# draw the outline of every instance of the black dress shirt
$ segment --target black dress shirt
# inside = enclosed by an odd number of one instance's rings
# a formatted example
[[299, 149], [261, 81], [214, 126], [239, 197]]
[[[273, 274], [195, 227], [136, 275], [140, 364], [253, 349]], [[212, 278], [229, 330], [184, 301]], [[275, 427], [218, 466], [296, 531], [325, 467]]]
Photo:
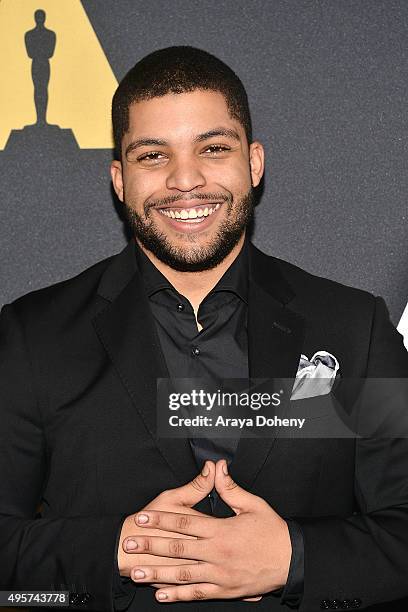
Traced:
[[[135, 242], [137, 266], [143, 278], [146, 293], [156, 325], [162, 351], [171, 378], [204, 378], [217, 382], [226, 379], [249, 379], [248, 356], [247, 311], [249, 274], [248, 245], [247, 238], [239, 254], [215, 286], [200, 303], [196, 317], [203, 329], [198, 331], [194, 310], [186, 297], [180, 294], [154, 265]], [[281, 602], [293, 607], [299, 606], [303, 590], [303, 537], [299, 526], [292, 520], [287, 520], [292, 547], [292, 555], [287, 584], [281, 592]], [[206, 459], [216, 461], [224, 457], [230, 465], [240, 438], [225, 438], [208, 439], [202, 438], [189, 438], [190, 443], [197, 465], [197, 472], [201, 471]], [[130, 594], [126, 587], [132, 579], [119, 576], [116, 556], [114, 566], [114, 601], [116, 610], [126, 610], [133, 599], [134, 591]], [[218, 493], [214, 488], [209, 497], [213, 511], [218, 499]]]

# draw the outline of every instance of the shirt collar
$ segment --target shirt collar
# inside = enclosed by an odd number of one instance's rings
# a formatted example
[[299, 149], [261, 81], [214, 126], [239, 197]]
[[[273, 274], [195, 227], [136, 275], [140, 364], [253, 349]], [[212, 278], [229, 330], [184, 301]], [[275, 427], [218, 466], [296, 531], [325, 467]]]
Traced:
[[[246, 303], [248, 303], [248, 269], [249, 265], [248, 252], [248, 238], [246, 235], [242, 248], [238, 255], [220, 279], [214, 288], [210, 291], [208, 295], [221, 291], [229, 291], [234, 293]], [[136, 261], [139, 270], [143, 278], [146, 292], [149, 298], [158, 291], [165, 289], [170, 289], [178, 293], [174, 286], [170, 282], [155, 266], [139, 246], [136, 240], [134, 240]]]

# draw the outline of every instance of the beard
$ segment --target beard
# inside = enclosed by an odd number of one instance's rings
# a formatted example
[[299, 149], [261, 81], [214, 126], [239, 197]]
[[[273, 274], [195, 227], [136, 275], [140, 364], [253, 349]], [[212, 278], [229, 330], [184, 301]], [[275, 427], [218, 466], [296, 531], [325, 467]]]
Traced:
[[193, 246], [196, 242], [196, 235], [188, 233], [182, 235], [188, 244], [184, 247], [173, 245], [164, 232], [160, 231], [151, 218], [151, 208], [165, 205], [181, 199], [170, 198], [145, 204], [145, 216], [143, 217], [132, 207], [131, 202], [125, 202], [125, 215], [133, 234], [146, 249], [150, 251], [161, 261], [177, 271], [186, 272], [199, 272], [213, 268], [220, 264], [229, 254], [239, 241], [245, 229], [253, 219], [255, 200], [253, 186], [248, 192], [233, 204], [234, 200], [232, 195], [228, 196], [217, 194], [194, 194], [194, 198], [204, 198], [208, 201], [224, 200], [227, 207], [227, 218], [221, 222], [210, 244], [203, 246]]

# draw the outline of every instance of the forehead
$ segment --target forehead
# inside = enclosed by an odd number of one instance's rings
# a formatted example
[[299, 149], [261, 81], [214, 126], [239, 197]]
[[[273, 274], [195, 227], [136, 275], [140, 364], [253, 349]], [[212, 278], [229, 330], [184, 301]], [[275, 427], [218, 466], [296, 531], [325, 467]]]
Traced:
[[194, 90], [195, 91], [178, 94], [169, 93], [163, 96], [137, 102], [132, 104], [129, 109], [129, 126], [128, 137], [132, 138], [136, 135], [155, 134], [174, 138], [191, 135], [208, 130], [219, 125], [234, 127], [239, 133], [243, 133], [243, 129], [240, 123], [230, 115], [224, 95], [217, 91]]

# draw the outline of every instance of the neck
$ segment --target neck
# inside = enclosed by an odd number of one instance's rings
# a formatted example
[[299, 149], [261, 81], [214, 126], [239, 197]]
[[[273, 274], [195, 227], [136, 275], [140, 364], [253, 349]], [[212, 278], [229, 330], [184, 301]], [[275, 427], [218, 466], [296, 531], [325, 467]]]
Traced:
[[182, 272], [175, 270], [160, 260], [150, 251], [144, 248], [138, 238], [136, 239], [139, 246], [156, 267], [176, 289], [181, 294], [185, 296], [191, 304], [195, 312], [197, 312], [199, 305], [206, 296], [217, 283], [236, 258], [241, 250], [243, 246], [245, 238], [245, 229], [242, 235], [238, 242], [228, 255], [214, 268], [198, 272]]

